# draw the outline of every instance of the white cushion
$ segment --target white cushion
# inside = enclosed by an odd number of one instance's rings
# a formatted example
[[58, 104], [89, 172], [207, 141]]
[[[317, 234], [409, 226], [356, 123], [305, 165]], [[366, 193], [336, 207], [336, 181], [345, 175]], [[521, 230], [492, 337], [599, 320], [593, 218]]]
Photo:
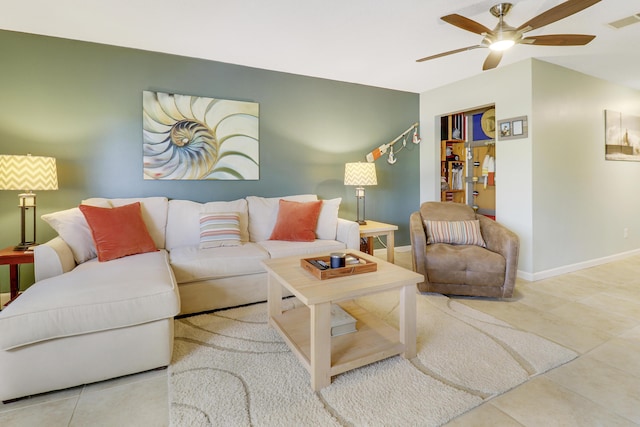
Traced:
[[[97, 256], [96, 248], [86, 219], [78, 207], [42, 215], [41, 219], [51, 226], [56, 232], [67, 244], [70, 248], [73, 254], [75, 262], [80, 264]], [[104, 200], [100, 201], [94, 199], [93, 203], [85, 201], [84, 204], [101, 207], [111, 207], [110, 203]]]
[[318, 239], [327, 240], [335, 240], [336, 236], [339, 206], [341, 202], [341, 198], [335, 198], [337, 199], [323, 200], [322, 208], [318, 220], [315, 232]]
[[78, 207], [43, 215], [42, 214], [41, 219], [51, 226], [61, 238], [65, 241], [72, 251], [75, 262], [79, 264], [96, 257], [96, 250], [89, 227], [84, 216]]
[[346, 245], [341, 242], [333, 240], [316, 240], [312, 242], [295, 242], [285, 241], [267, 240], [259, 243], [269, 254], [270, 258], [278, 258], [290, 256], [301, 256], [319, 253], [322, 252], [332, 252], [343, 251], [346, 249]]
[[249, 241], [248, 220], [248, 214], [247, 203], [245, 199], [240, 199], [233, 201], [226, 201], [202, 203], [186, 200], [170, 200], [168, 210], [166, 237], [166, 244], [167, 249], [172, 250], [178, 247], [199, 245], [200, 239], [200, 229], [199, 224], [200, 214], [206, 212], [218, 213], [223, 212], [238, 212], [240, 220], [240, 238], [243, 243]]
[[136, 325], [172, 317], [178, 314], [180, 305], [173, 274], [169, 265], [167, 251], [160, 251], [134, 255], [106, 262], [99, 262], [95, 259], [83, 263], [70, 272], [36, 282], [17, 299], [4, 309], [0, 318], [0, 348], [6, 350], [46, 340], [95, 332]]
[[84, 201], [81, 203], [96, 206], [96, 203], [102, 203], [107, 202], [111, 204], [111, 207], [119, 207], [137, 202], [141, 202], [141, 208], [143, 220], [157, 248], [165, 248], [165, 233], [167, 221], [168, 201], [167, 197], [149, 197], [145, 198], [118, 198], [114, 199], [96, 198], [92, 198]]
[[170, 260], [177, 282], [181, 284], [197, 281], [261, 273], [265, 271], [259, 261], [270, 258], [268, 253], [258, 245], [254, 243], [245, 243], [240, 246], [200, 249], [198, 245], [177, 247], [170, 251]]
[[248, 204], [249, 220], [249, 231], [250, 241], [257, 242], [268, 240], [276, 223], [280, 199], [299, 202], [308, 202], [318, 200], [316, 195], [307, 194], [305, 195], [299, 195], [280, 197], [267, 198], [254, 196], [248, 196], [246, 199]]

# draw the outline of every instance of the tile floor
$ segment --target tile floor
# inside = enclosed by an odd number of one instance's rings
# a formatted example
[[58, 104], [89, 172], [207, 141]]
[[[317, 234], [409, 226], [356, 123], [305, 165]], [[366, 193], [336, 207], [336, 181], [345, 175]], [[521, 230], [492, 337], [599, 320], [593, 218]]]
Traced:
[[[536, 282], [518, 281], [514, 297], [508, 301], [474, 298], [457, 298], [460, 302], [521, 328], [568, 347], [579, 353], [580, 357], [569, 363], [537, 377], [491, 400], [450, 422], [450, 426], [640, 426], [640, 254], [623, 260]], [[0, 404], [0, 426], [168, 426], [167, 370], [160, 370], [45, 394], [7, 404]], [[410, 268], [409, 252], [397, 250], [396, 263]]]

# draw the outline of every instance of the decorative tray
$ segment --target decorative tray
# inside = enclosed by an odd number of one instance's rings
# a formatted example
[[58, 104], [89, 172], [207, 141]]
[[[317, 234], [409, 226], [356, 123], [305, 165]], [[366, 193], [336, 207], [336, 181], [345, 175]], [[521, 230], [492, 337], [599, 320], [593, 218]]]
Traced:
[[376, 271], [377, 269], [377, 263], [360, 257], [358, 255], [351, 253], [346, 253], [347, 256], [351, 256], [357, 260], [358, 263], [348, 264], [344, 267], [322, 269], [313, 264], [312, 261], [322, 261], [328, 265], [330, 265], [330, 255], [311, 258], [304, 258], [300, 260], [301, 267], [308, 271], [316, 277], [322, 280]]

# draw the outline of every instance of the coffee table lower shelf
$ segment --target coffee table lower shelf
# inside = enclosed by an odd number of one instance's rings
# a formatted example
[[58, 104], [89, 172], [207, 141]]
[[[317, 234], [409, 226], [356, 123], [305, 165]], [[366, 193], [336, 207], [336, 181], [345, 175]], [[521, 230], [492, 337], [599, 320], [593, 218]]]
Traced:
[[[399, 341], [399, 331], [351, 301], [346, 301], [338, 304], [356, 319], [357, 332], [331, 337], [331, 362], [330, 375], [332, 376], [405, 352], [405, 345]], [[270, 324], [279, 331], [281, 335], [306, 369], [311, 373], [310, 308], [303, 306], [285, 311], [281, 314], [270, 318]]]

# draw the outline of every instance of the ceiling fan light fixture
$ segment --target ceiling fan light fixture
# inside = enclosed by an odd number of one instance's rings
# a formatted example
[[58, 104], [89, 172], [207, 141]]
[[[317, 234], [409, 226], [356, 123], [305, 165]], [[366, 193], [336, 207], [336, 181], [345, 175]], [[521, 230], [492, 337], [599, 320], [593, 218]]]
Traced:
[[[421, 62], [478, 48], [487, 48], [491, 50], [483, 65], [483, 70], [493, 69], [498, 66], [503, 56], [503, 52], [518, 44], [525, 44], [543, 46], [582, 46], [588, 44], [596, 36], [580, 34], [556, 34], [527, 37], [522, 36], [529, 31], [543, 27], [566, 18], [592, 6], [603, 0], [556, 0], [559, 4], [535, 16], [516, 28], [509, 26], [505, 21], [505, 17], [513, 6], [513, 3], [500, 3], [490, 8], [490, 13], [499, 20], [496, 26], [493, 30], [473, 20], [455, 13], [441, 17], [443, 21], [461, 29], [483, 36], [480, 44], [463, 48], [451, 50], [416, 60]], [[622, 26], [640, 21], [640, 13], [633, 16], [610, 24], [616, 24]]]
[[489, 48], [494, 51], [504, 51], [514, 46], [515, 42], [514, 40], [509, 39], [505, 39], [503, 40], [499, 40], [495, 41], [489, 45]]

